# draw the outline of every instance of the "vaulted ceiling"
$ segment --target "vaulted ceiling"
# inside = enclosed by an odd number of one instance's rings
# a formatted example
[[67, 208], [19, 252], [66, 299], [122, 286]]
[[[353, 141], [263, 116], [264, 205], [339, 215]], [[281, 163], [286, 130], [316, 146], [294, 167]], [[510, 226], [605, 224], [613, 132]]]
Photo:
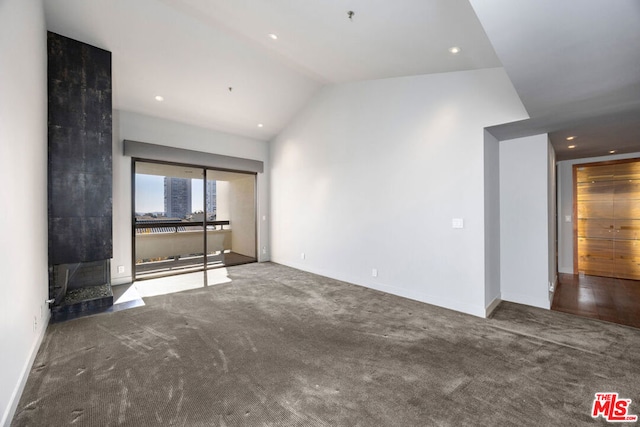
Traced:
[[[548, 132], [559, 159], [565, 159], [607, 155], [613, 150], [618, 153], [640, 152], [640, 2], [636, 0], [517, 0], [470, 0], [504, 67], [530, 116], [529, 120], [500, 126], [490, 129], [500, 139]], [[575, 136], [569, 143], [565, 138]]]
[[[610, 149], [640, 151], [640, 3], [636, 0], [517, 0], [307, 0], [240, 0], [44, 0], [48, 30], [112, 51], [113, 55], [114, 108], [151, 115], [265, 140], [276, 136], [322, 85], [327, 84], [504, 66], [531, 119], [490, 129], [502, 139], [549, 131], [560, 158], [599, 155]], [[576, 149], [567, 153], [564, 137], [577, 134]], [[448, 52], [453, 45], [462, 49], [457, 55]]]

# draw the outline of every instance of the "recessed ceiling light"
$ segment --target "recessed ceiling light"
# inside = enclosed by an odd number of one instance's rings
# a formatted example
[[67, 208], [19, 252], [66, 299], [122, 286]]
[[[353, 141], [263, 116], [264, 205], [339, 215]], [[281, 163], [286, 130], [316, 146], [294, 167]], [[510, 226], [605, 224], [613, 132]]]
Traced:
[[616, 153], [616, 150], [610, 150], [609, 153], [612, 154]]
[[267, 35], [272, 39], [275, 40], [279, 39], [278, 38], [278, 36], [276, 35], [277, 34], [271, 33]]
[[461, 50], [461, 48], [456, 46], [452, 46], [454, 47], [451, 47], [447, 50], [452, 54], [458, 54]]
[[155, 100], [159, 102], [161, 102], [165, 99], [162, 96], [158, 95], [156, 97], [155, 95]]
[[571, 140], [575, 139], [575, 136], [570, 136], [566, 138], [567, 141], [571, 141]]
[[257, 127], [258, 126], [260, 128], [264, 127], [263, 126], [263, 124], [262, 123], [258, 123]]
[[568, 147], [569, 149], [573, 149], [576, 148], [576, 145], [569, 145]]

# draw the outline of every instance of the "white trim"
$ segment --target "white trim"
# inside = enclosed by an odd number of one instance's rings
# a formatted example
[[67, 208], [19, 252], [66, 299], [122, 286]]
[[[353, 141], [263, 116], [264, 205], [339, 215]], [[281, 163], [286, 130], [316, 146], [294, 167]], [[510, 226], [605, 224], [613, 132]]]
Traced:
[[9, 403], [0, 423], [3, 427], [10, 427], [16, 412], [18, 404], [23, 392], [33, 364], [46, 332], [50, 317], [50, 311], [46, 311], [46, 315], [42, 320], [42, 324], [45, 327], [41, 327], [39, 334], [34, 343], [31, 349], [29, 358], [27, 360], [21, 372], [19, 380], [9, 400]]
[[485, 313], [485, 317], [488, 318], [498, 306], [502, 301], [499, 297], [496, 297], [486, 308]]
[[519, 294], [515, 293], [502, 293], [501, 297], [503, 301], [507, 301], [530, 306], [536, 307], [549, 310], [550, 308], [550, 303], [548, 298], [541, 299], [539, 298], [534, 298], [528, 295]]
[[121, 277], [113, 278], [111, 280], [111, 285], [113, 286], [117, 286], [127, 284], [131, 284], [132, 282], [132, 276], [125, 276]]
[[420, 292], [405, 289], [400, 287], [379, 282], [347, 275], [342, 276], [335, 273], [312, 267], [297, 262], [273, 261], [273, 262], [299, 270], [355, 285], [384, 292], [393, 295], [440, 307], [483, 318], [485, 318], [485, 308], [481, 306], [477, 306], [446, 298], [443, 298]]

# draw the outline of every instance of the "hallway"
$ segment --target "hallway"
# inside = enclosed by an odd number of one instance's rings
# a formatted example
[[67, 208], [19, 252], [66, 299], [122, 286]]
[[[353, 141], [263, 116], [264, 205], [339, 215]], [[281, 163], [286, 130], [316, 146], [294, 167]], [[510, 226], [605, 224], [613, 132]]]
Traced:
[[640, 329], [640, 281], [593, 276], [583, 276], [559, 273], [559, 282], [552, 305], [552, 310], [593, 318], [634, 327]]

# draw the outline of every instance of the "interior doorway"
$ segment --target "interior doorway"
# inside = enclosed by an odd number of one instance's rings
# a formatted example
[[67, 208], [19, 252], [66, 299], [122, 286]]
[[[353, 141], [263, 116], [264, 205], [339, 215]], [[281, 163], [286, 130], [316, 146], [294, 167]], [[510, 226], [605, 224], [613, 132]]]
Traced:
[[640, 280], [640, 161], [634, 159], [621, 161], [574, 165], [574, 215], [577, 219], [577, 225], [574, 230], [575, 253], [574, 262], [574, 271], [582, 276], [589, 275], [623, 279]]
[[134, 280], [140, 280], [252, 262], [257, 261], [256, 216], [256, 174], [218, 170], [203, 167], [142, 160], [133, 160], [133, 228]]
[[572, 165], [573, 202], [573, 275], [567, 272], [559, 274], [559, 283], [554, 295], [552, 306], [554, 310], [640, 328], [640, 232], [640, 159], [632, 159]]

